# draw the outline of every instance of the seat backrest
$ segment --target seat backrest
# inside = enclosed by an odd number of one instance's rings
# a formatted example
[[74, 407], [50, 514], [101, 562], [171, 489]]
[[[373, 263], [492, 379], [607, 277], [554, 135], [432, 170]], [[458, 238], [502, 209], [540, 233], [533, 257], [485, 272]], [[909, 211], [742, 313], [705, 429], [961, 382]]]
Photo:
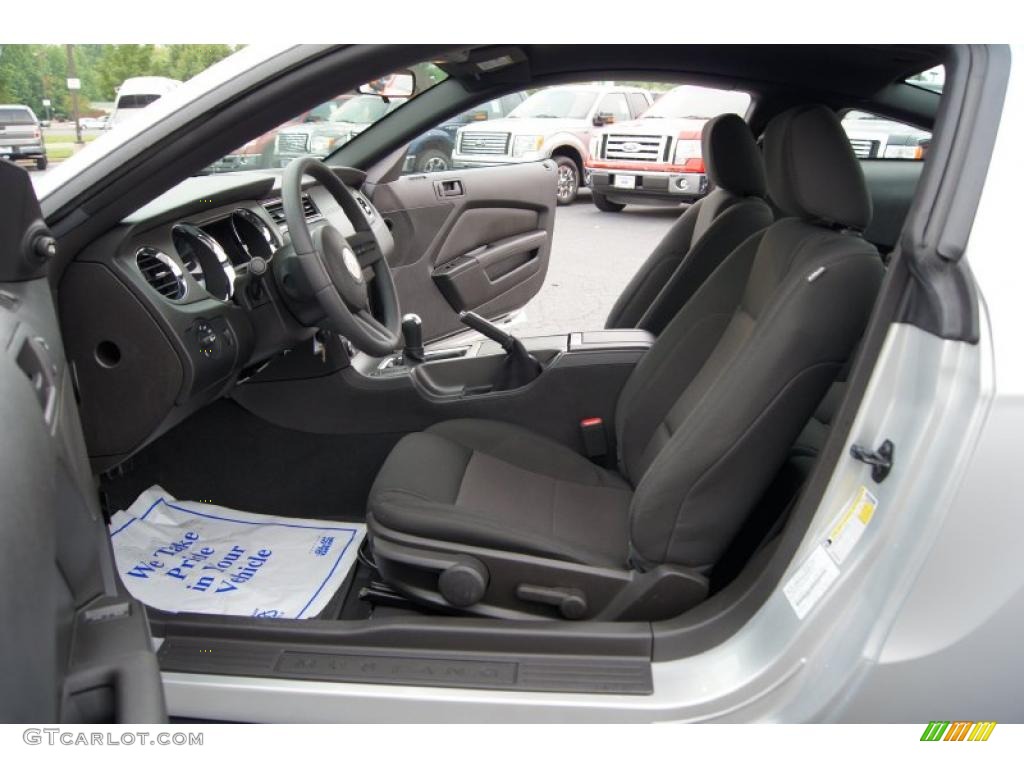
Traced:
[[708, 177], [714, 188], [708, 195], [689, 207], [672, 226], [617, 299], [606, 322], [606, 328], [641, 328], [657, 335], [663, 330], [683, 305], [725, 257], [748, 236], [772, 224], [774, 212], [764, 199], [766, 188], [763, 160], [749, 127], [740, 116], [730, 113], [716, 117], [705, 124], [702, 133], [702, 152]]
[[858, 164], [835, 114], [824, 106], [802, 106], [783, 113], [770, 122], [765, 138], [765, 158], [770, 195], [788, 216], [747, 239], [726, 258], [683, 307], [635, 369], [620, 396], [616, 418], [620, 469], [636, 488], [631, 509], [631, 544], [638, 565], [669, 562], [706, 570], [715, 563], [781, 465], [790, 448], [862, 335], [884, 272], [877, 250], [859, 235], [870, 219], [871, 205]]

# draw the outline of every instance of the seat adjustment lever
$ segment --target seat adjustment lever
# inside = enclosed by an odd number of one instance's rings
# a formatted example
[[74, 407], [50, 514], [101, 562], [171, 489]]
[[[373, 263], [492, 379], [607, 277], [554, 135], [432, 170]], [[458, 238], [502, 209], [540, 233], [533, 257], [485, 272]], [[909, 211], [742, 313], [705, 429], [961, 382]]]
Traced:
[[516, 596], [522, 601], [551, 605], [556, 607], [565, 619], [578, 619], [583, 618], [587, 611], [587, 602], [584, 594], [580, 589], [559, 587], [548, 587], [525, 584], [519, 584], [516, 589]]
[[872, 479], [879, 484], [889, 475], [893, 465], [894, 445], [891, 440], [886, 439], [875, 452], [858, 445], [853, 445], [850, 450], [851, 456], [855, 459], [870, 466]]

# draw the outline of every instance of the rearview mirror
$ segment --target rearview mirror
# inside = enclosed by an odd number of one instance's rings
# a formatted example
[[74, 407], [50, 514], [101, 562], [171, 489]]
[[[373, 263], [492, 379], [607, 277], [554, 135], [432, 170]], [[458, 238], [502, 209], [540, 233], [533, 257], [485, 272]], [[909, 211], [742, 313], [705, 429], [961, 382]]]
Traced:
[[615, 122], [615, 118], [613, 114], [609, 113], [596, 113], [593, 118], [593, 125], [596, 127], [600, 127], [607, 124], [611, 124]]
[[410, 97], [415, 91], [415, 77], [411, 71], [406, 70], [386, 75], [360, 86], [358, 90], [360, 94], [377, 95], [385, 98]]

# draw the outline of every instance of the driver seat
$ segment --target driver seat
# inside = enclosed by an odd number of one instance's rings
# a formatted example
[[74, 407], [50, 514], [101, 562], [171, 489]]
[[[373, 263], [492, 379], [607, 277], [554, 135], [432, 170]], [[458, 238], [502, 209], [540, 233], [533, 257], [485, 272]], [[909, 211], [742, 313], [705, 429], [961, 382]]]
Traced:
[[859, 235], [870, 221], [871, 205], [860, 168], [836, 115], [825, 106], [800, 106], [778, 115], [765, 130], [765, 157], [770, 195], [786, 217], [753, 235], [731, 252], [672, 320], [634, 370], [620, 394], [615, 421], [617, 472], [599, 467], [570, 448], [512, 424], [484, 420], [450, 420], [402, 438], [381, 468], [368, 499], [368, 524], [378, 570], [389, 585], [412, 600], [450, 610], [503, 618], [542, 617], [657, 620], [677, 615], [707, 596], [707, 576], [785, 460], [788, 452], [863, 333], [882, 278], [883, 266], [876, 249]]

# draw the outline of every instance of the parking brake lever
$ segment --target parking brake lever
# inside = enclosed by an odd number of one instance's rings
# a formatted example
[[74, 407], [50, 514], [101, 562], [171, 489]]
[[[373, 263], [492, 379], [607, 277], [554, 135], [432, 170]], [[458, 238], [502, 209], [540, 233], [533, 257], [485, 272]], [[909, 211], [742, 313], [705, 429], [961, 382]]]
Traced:
[[507, 355], [504, 365], [492, 390], [498, 391], [518, 388], [527, 384], [541, 374], [542, 366], [526, 349], [520, 340], [474, 312], [464, 311], [459, 314], [460, 321], [477, 332], [500, 345], [505, 351]]
[[471, 311], [462, 311], [459, 315], [460, 321], [464, 324], [500, 345], [506, 352], [510, 353], [517, 340], [510, 334], [488, 320]]

